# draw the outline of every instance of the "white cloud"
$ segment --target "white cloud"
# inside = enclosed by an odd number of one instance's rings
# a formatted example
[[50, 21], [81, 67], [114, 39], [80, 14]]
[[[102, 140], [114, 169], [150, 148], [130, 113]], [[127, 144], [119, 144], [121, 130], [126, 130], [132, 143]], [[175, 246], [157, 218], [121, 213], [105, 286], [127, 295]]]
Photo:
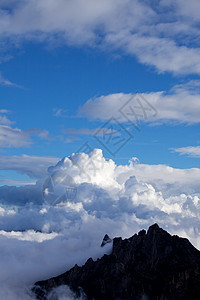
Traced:
[[54, 108], [53, 110], [54, 114], [52, 114], [56, 117], [61, 117], [65, 118], [69, 117], [67, 114], [68, 111], [64, 109], [60, 108]]
[[41, 128], [24, 129], [24, 130], [17, 128], [12, 128], [12, 127], [8, 125], [9, 124], [13, 123], [4, 116], [2, 118], [0, 115], [0, 124], [5, 124], [7, 125], [0, 125], [0, 148], [15, 148], [28, 147], [34, 142], [31, 138], [32, 136], [36, 136], [43, 140], [48, 140], [50, 141], [55, 139], [57, 137], [52, 137], [47, 130], [39, 129]]
[[80, 0], [68, 1], [60, 0], [56, 1], [40, 0], [26, 0], [22, 1], [12, 1], [7, 4], [1, 2], [0, 6], [1, 10], [0, 33], [2, 39], [7, 37], [21, 40], [26, 39], [30, 40], [47, 41], [55, 45], [59, 45], [65, 43], [69, 45], [79, 45], [98, 46], [104, 49], [118, 49], [132, 55], [136, 56], [141, 63], [153, 66], [160, 72], [169, 71], [175, 73], [200, 73], [200, 62], [199, 33], [198, 26], [199, 18], [198, 13], [200, 5], [198, 0], [193, 0], [188, 4], [186, 0], [181, 0], [174, 2], [165, 0], [154, 2], [131, 0], [104, 0], [100, 1], [96, 0], [87, 0], [83, 2]]
[[96, 133], [99, 128], [90, 129], [88, 128], [82, 128], [78, 129], [74, 128], [67, 128], [69, 129], [65, 129], [61, 131], [65, 134], [81, 135], [92, 135]]
[[5, 116], [0, 115], [0, 124], [3, 125], [10, 125], [14, 122], [11, 121]]
[[200, 4], [198, 0], [192, 0], [189, 2], [185, 0], [177, 0], [174, 4], [174, 1], [172, 0], [162, 0], [163, 4], [167, 6], [170, 4], [171, 4], [175, 5], [176, 9], [177, 12], [183, 17], [187, 17], [188, 19], [188, 23], [198, 22], [200, 21], [200, 17], [198, 13], [198, 9], [200, 8]]
[[84, 300], [86, 297], [84, 295], [80, 297], [77, 298], [75, 294], [70, 290], [68, 286], [64, 286], [64, 285], [53, 289], [49, 294], [48, 296], [48, 300], [56, 299], [63, 300]]
[[36, 156], [23, 155], [19, 156], [1, 156], [0, 159], [0, 170], [13, 170], [22, 174], [26, 174], [27, 175], [31, 178], [41, 178], [47, 175], [47, 171], [48, 167], [55, 164], [59, 161], [59, 157], [45, 156]]
[[175, 86], [168, 94], [163, 91], [137, 94], [128, 94], [120, 93], [97, 97], [98, 98], [89, 99], [83, 106], [79, 108], [78, 115], [87, 117], [93, 120], [95, 119], [104, 121], [109, 119], [113, 116], [121, 122], [131, 122], [137, 125], [140, 121], [156, 123], [166, 123], [170, 122], [181, 123], [187, 123], [191, 124], [200, 122], [200, 104], [199, 81], [195, 81], [184, 84]]
[[10, 87], [22, 88], [23, 87], [19, 85], [10, 81], [10, 80], [4, 78], [2, 74], [0, 72], [0, 85]]
[[79, 137], [75, 136], [70, 136], [65, 139], [65, 143], [72, 143], [76, 141], [79, 141], [81, 139]]
[[173, 149], [174, 151], [180, 153], [182, 155], [186, 155], [194, 157], [199, 157], [200, 155], [200, 146], [186, 146], [188, 147], [184, 147]]
[[[127, 237], [155, 222], [173, 234], [177, 234], [189, 238], [196, 247], [200, 248], [200, 212], [200, 193], [199, 189], [200, 169], [176, 169], [163, 165], [145, 165], [138, 163], [135, 157], [126, 165], [117, 166], [113, 160], [108, 160], [103, 157], [101, 150], [96, 149], [89, 154], [73, 154], [69, 157], [65, 157], [54, 166], [49, 168], [49, 176], [39, 182], [35, 186], [15, 187], [0, 187], [0, 250], [1, 254], [0, 261], [1, 270], [0, 277], [1, 290], [0, 295], [2, 299], [9, 299], [6, 295], [12, 294], [11, 299], [28, 299], [26, 287], [37, 281], [58, 275], [71, 267], [76, 263], [82, 265], [91, 255], [94, 259], [101, 256], [104, 252], [109, 253], [112, 246], [108, 244], [106, 248], [99, 247], [106, 232], [111, 237], [118, 236]], [[44, 187], [50, 189], [60, 199], [55, 206], [51, 206], [43, 192]], [[77, 194], [70, 194], [67, 189], [70, 182], [69, 177], [73, 178]], [[62, 296], [66, 293], [69, 297], [70, 291], [65, 292], [63, 289], [57, 293]], [[64, 193], [61, 185], [65, 185]], [[63, 193], [63, 198], [59, 196]]]
[[37, 184], [36, 183], [36, 181], [21, 180], [5, 179], [0, 179], [0, 183], [4, 185], [20, 186], [31, 185]]
[[15, 122], [13, 122], [7, 118], [6, 114], [8, 114], [12, 112], [6, 109], [0, 109], [0, 125], [10, 125], [14, 123]]
[[32, 142], [29, 136], [23, 130], [16, 128], [11, 128], [10, 126], [0, 125], [0, 148], [8, 148], [12, 147], [16, 148], [23, 147], [29, 147]]
[[11, 113], [11, 111], [6, 109], [0, 109], [0, 113], [3, 114], [7, 114]]
[[25, 133], [31, 136], [36, 135], [34, 136], [38, 136], [40, 139], [44, 140], [48, 140], [50, 141], [55, 139], [57, 137], [52, 137], [49, 132], [45, 129], [35, 128], [30, 128], [32, 129], [28, 129], [24, 130]]
[[12, 231], [8, 232], [3, 230], [0, 230], [0, 234], [1, 236], [5, 236], [8, 238], [12, 238], [23, 241], [35, 241], [39, 243], [40, 243], [44, 241], [54, 239], [58, 234], [53, 232], [48, 234], [43, 233], [39, 232], [35, 232], [34, 230], [27, 230], [26, 232], [16, 231]]
[[10, 125], [14, 123], [14, 122], [8, 119], [6, 115], [7, 114], [11, 113], [11, 111], [6, 109], [0, 109], [0, 148], [5, 148], [16, 147], [14, 148], [22, 147], [26, 147], [30, 145], [31, 143], [31, 141], [29, 137], [26, 133], [26, 132], [20, 129], [16, 128], [12, 128]]

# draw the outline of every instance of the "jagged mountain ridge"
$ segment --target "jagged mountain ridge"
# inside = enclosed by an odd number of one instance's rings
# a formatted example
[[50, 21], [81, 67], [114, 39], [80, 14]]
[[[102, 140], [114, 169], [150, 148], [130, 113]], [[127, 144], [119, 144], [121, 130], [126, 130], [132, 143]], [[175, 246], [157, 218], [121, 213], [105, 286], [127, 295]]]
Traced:
[[94, 262], [91, 257], [82, 267], [76, 265], [68, 271], [56, 277], [43, 281], [37, 282], [33, 289], [38, 299], [46, 299], [47, 294], [53, 288], [64, 284], [68, 286], [79, 295], [81, 288], [89, 300], [96, 299], [96, 300], [133, 299], [168, 299], [173, 300], [183, 299], [187, 300], [200, 299], [200, 253], [187, 239], [176, 236], [172, 236], [156, 224], [150, 226], [147, 232], [143, 230], [128, 239], [116, 238], [113, 239], [113, 249], [111, 255], [106, 255]]

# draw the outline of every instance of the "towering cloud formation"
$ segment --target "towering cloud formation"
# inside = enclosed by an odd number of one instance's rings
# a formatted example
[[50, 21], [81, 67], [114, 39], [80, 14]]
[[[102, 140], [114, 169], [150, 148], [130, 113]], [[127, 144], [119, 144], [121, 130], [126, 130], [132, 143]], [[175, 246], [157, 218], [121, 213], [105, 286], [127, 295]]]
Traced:
[[[107, 232], [110, 237], [118, 236], [127, 237], [140, 230], [156, 222], [171, 233], [175, 233], [189, 238], [196, 247], [200, 248], [199, 228], [199, 210], [200, 204], [199, 193], [200, 169], [176, 169], [163, 165], [144, 165], [130, 161], [128, 165], [116, 165], [114, 161], [104, 158], [101, 149], [95, 149], [89, 155], [84, 153], [76, 154], [64, 158], [55, 165], [49, 168], [49, 175], [38, 182], [35, 186], [18, 188], [10, 187], [4, 187], [0, 188], [1, 205], [0, 210], [0, 266], [1, 270], [0, 279], [2, 288], [0, 294], [1, 298], [24, 299], [29, 298], [23, 288], [35, 282], [61, 273], [75, 264], [83, 264], [89, 256], [96, 258], [111, 250], [111, 243], [102, 248], [100, 246], [103, 237]], [[8, 291], [14, 295], [8, 297]]]

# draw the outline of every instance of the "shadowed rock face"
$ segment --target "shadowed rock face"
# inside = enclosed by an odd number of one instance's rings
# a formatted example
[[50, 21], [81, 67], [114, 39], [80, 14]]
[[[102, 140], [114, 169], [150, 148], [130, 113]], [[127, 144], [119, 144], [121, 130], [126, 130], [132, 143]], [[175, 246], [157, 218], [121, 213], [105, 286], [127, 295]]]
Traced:
[[46, 299], [46, 296], [51, 289], [60, 285], [69, 285], [71, 289], [79, 295], [80, 287], [84, 292], [88, 299], [104, 300], [135, 299], [163, 299], [176, 300], [180, 299], [184, 300], [196, 299], [200, 300], [200, 252], [186, 239], [171, 235], [162, 229], [157, 224], [153, 224], [147, 231], [143, 230], [128, 239], [114, 238], [113, 243], [113, 249], [111, 255], [106, 255], [94, 262], [90, 257], [84, 266], [80, 267], [76, 265], [71, 269], [65, 273], [53, 278], [43, 281], [37, 282], [33, 289], [38, 299]]
[[102, 244], [101, 242], [101, 247], [103, 247], [108, 243], [112, 242], [112, 239], [106, 234], [103, 239]]

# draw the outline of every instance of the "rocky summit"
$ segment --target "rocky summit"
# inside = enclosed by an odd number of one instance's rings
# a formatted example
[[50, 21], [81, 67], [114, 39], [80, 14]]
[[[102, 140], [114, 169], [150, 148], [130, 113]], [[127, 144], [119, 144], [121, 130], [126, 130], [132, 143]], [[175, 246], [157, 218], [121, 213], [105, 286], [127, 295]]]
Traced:
[[[81, 267], [76, 265], [68, 271], [56, 277], [35, 283], [33, 290], [38, 299], [47, 299], [48, 293], [55, 287], [62, 285], [68, 285], [76, 294], [78, 298], [80, 295], [80, 290], [84, 292], [86, 299], [105, 300], [135, 299], [176, 300], [180, 300], [200, 299], [200, 253], [187, 239], [176, 236], [172, 236], [156, 224], [150, 226], [147, 232], [143, 230], [127, 239], [117, 238], [113, 238], [113, 246], [112, 253], [104, 256], [96, 261], [91, 258]], [[110, 240], [107, 235], [103, 242]]]

